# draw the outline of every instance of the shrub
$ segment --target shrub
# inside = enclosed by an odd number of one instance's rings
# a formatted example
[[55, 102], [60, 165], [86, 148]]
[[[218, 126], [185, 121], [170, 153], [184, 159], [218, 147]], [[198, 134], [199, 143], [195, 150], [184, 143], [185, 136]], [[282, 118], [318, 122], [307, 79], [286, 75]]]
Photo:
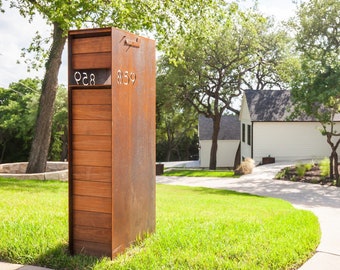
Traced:
[[304, 165], [306, 166], [305, 167], [307, 171], [309, 171], [314, 167], [314, 163], [308, 163]]
[[330, 162], [329, 158], [325, 157], [324, 159], [320, 161], [320, 165], [319, 166], [321, 171], [321, 175], [324, 177], [325, 177], [329, 176], [330, 172]]
[[277, 173], [275, 177], [275, 179], [285, 179], [288, 174], [289, 170], [289, 168], [287, 167], [285, 168], [284, 168]]
[[234, 170], [235, 175], [240, 175], [251, 174], [255, 165], [255, 161], [253, 159], [249, 158], [245, 158], [245, 160], [241, 162], [241, 164], [237, 167], [235, 171]]
[[297, 164], [296, 167], [296, 172], [299, 177], [303, 177], [305, 175], [306, 171], [307, 170], [305, 165], [303, 164]]

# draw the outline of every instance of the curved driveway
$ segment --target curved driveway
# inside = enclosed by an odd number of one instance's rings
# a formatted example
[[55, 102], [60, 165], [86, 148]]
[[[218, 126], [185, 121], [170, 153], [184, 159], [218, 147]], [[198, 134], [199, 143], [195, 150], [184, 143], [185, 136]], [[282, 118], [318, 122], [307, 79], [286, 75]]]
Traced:
[[279, 198], [289, 201], [297, 208], [303, 209], [312, 211], [318, 217], [322, 233], [321, 241], [314, 256], [303, 265], [299, 270], [315, 270], [317, 269], [330, 270], [340, 269], [340, 188], [310, 184], [277, 180], [273, 180], [276, 173], [282, 168], [289, 165], [288, 163], [275, 163], [256, 167], [251, 175], [246, 175], [239, 178], [211, 178], [189, 177], [178, 177], [156, 176], [157, 183], [176, 185], [195, 186], [230, 190], [258, 195]]

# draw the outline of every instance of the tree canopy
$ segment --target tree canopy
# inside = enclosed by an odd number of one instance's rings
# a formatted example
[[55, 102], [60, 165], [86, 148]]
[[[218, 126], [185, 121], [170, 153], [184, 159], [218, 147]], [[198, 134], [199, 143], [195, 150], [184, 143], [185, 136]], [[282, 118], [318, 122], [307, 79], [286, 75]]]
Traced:
[[340, 142], [339, 138], [340, 134], [335, 127], [335, 116], [340, 113], [340, 2], [337, 0], [326, 0], [322, 1], [312, 0], [302, 3], [298, 11], [297, 19], [294, 23], [294, 27], [296, 31], [297, 49], [299, 53], [301, 61], [301, 69], [295, 76], [292, 88], [292, 95], [297, 113], [305, 113], [316, 118], [322, 124], [322, 132], [331, 148], [331, 162], [335, 170], [335, 177], [337, 180], [337, 185], [340, 186], [338, 167], [338, 162], [337, 149]]
[[208, 13], [199, 20], [192, 22], [191, 27], [182, 37], [175, 40], [177, 48], [177, 61], [173, 62], [169, 59], [166, 81], [172, 85], [173, 91], [177, 93], [179, 99], [185, 100], [195, 108], [197, 112], [213, 120], [214, 126], [210, 159], [210, 169], [216, 169], [217, 139], [222, 115], [228, 113], [238, 114], [239, 112], [234, 102], [241, 94], [243, 89], [252, 89], [261, 90], [275, 87], [283, 88], [285, 84], [281, 78], [279, 71], [288, 53], [285, 48], [289, 40], [286, 34], [282, 31], [275, 31], [272, 22], [253, 9], [245, 10], [240, 10], [237, 4], [231, 3], [218, 9], [213, 13]]
[[30, 65], [34, 68], [39, 68], [42, 62], [45, 67], [46, 71], [42, 84], [42, 88], [35, 130], [27, 169], [29, 173], [45, 171], [51, 136], [53, 112], [58, 83], [58, 75], [61, 61], [61, 57], [67, 37], [67, 30], [85, 27], [92, 27], [113, 26], [132, 31], [143, 30], [154, 31], [161, 39], [159, 43], [170, 52], [173, 46], [165, 46], [171, 40], [170, 36], [175, 36], [186, 29], [191, 20], [200, 15], [202, 10], [212, 8], [219, 0], [182, 1], [178, 0], [135, 0], [113, 1], [102, 0], [88, 1], [71, 1], [66, 0], [52, 1], [43, 0], [39, 1], [33, 0], [10, 0], [11, 7], [19, 10], [20, 14], [31, 20], [35, 14], [39, 14], [45, 18], [47, 23], [51, 24], [52, 30], [49, 40], [51, 45], [46, 52], [42, 46], [43, 39], [38, 33], [27, 51], [31, 53], [36, 53], [36, 57]]
[[[38, 106], [41, 87], [41, 80], [28, 78], [11, 83], [9, 88], [0, 88], [0, 162], [8, 162], [27, 161], [33, 136], [33, 132]], [[63, 147], [67, 146], [67, 130], [65, 131], [67, 124], [67, 92], [65, 87], [59, 87], [58, 95], [54, 112], [52, 141], [48, 156], [54, 160], [62, 160], [66, 158], [62, 153]]]

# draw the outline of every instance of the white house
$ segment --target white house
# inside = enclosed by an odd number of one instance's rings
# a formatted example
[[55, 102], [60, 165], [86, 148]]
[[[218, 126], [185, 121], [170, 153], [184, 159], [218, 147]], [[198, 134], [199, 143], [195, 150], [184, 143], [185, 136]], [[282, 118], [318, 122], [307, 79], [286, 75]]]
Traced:
[[251, 157], [255, 160], [256, 164], [261, 163], [263, 159], [269, 156], [275, 158], [275, 161], [289, 161], [305, 159], [317, 160], [329, 156], [331, 151], [330, 146], [327, 144], [326, 139], [320, 132], [321, 126], [319, 122], [315, 121], [311, 118], [302, 116], [297, 119], [289, 120], [289, 116], [292, 110], [292, 105], [290, 97], [290, 91], [284, 90], [263, 90], [259, 91], [251, 90], [246, 90], [242, 100], [240, 115], [239, 115], [241, 131], [241, 158]]
[[[237, 116], [224, 115], [221, 119], [219, 135], [218, 136], [217, 164], [217, 167], [234, 167], [235, 156], [240, 142], [240, 122]], [[200, 148], [199, 155], [200, 167], [209, 167], [210, 157], [210, 151], [212, 143], [213, 122], [212, 119], [206, 117], [200, 114], [199, 119], [199, 142]]]

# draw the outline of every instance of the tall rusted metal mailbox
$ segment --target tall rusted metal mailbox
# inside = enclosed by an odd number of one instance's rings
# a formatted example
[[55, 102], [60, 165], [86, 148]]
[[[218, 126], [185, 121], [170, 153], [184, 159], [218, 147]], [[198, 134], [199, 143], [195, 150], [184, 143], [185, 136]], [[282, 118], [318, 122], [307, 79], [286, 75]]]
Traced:
[[155, 230], [155, 41], [113, 28], [69, 31], [69, 156], [69, 227], [70, 249], [72, 253], [83, 253], [96, 256], [107, 256], [114, 257], [137, 239]]

